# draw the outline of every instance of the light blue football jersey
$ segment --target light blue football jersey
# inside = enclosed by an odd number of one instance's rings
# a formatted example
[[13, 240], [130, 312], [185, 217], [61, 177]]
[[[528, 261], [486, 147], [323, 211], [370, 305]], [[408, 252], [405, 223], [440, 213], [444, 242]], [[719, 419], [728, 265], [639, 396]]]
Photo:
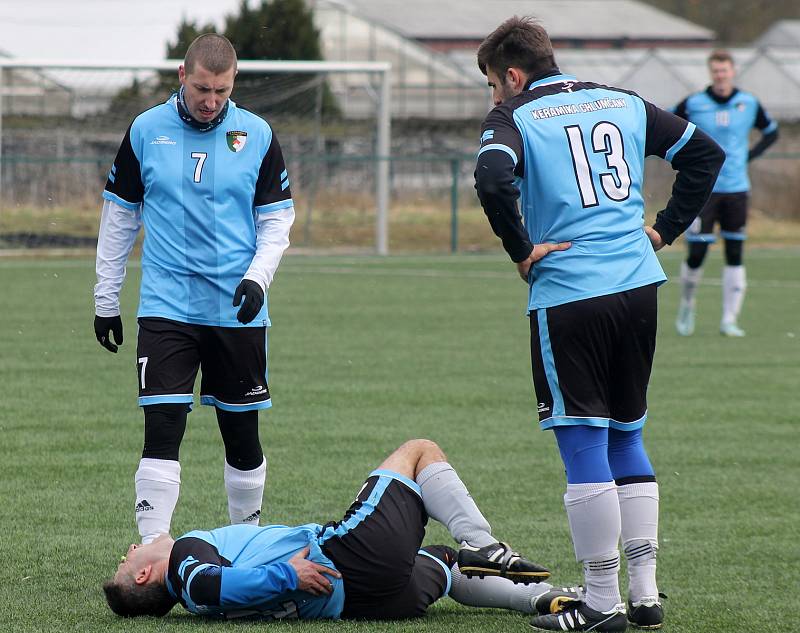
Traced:
[[734, 193], [750, 191], [750, 182], [748, 174], [749, 134], [754, 126], [766, 135], [778, 129], [777, 123], [769, 117], [754, 95], [737, 89], [726, 99], [715, 96], [709, 87], [704, 91], [695, 93], [689, 96], [673, 110], [676, 114], [694, 123], [716, 141], [725, 150], [726, 158], [713, 190], [716, 193]]
[[143, 248], [139, 317], [162, 317], [186, 323], [230, 327], [255, 327], [269, 325], [266, 296], [263, 308], [250, 324], [242, 325], [236, 318], [237, 308], [232, 305], [234, 291], [249, 267], [256, 250], [256, 219], [258, 214], [270, 213], [293, 205], [281, 148], [269, 125], [262, 119], [229, 100], [227, 112], [221, 123], [209, 131], [201, 131], [185, 123], [178, 114], [175, 94], [167, 102], [150, 109], [136, 117], [126, 134], [110, 172], [103, 196], [127, 209], [135, 210], [141, 206], [145, 234]]
[[253, 617], [263, 619], [337, 619], [345, 605], [343, 580], [325, 575], [334, 584], [331, 594], [317, 596], [296, 589], [296, 575], [287, 560], [305, 547], [310, 547], [308, 560], [335, 569], [334, 563], [321, 552], [318, 535], [323, 527], [315, 523], [293, 527], [273, 525], [268, 526], [232, 525], [209, 531], [193, 531], [179, 538], [173, 546], [166, 578], [168, 590], [192, 613], [228, 618]]
[[664, 112], [671, 119], [656, 126], [652, 124], [659, 110], [629, 91], [576, 80], [573, 76], [561, 74], [535, 81], [528, 90], [493, 109], [483, 124], [480, 153], [497, 150], [507, 152], [515, 162], [523, 225], [532, 244], [570, 241], [571, 249], [550, 253], [531, 267], [528, 311], [665, 282], [666, 278], [644, 229], [644, 202], [642, 192], [645, 156], [653, 153], [670, 161], [694, 133], [695, 126]]

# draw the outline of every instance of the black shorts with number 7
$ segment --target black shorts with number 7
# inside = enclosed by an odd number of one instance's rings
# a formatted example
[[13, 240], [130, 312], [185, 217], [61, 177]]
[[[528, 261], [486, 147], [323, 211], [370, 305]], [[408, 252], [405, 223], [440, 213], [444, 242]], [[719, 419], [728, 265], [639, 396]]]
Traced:
[[192, 403], [194, 385], [198, 369], [202, 369], [201, 389], [201, 403], [234, 412], [268, 408], [271, 402], [267, 378], [267, 327], [248, 327], [234, 328], [189, 324], [162, 318], [143, 317], [138, 319], [137, 366], [139, 382], [139, 406], [163, 403]]

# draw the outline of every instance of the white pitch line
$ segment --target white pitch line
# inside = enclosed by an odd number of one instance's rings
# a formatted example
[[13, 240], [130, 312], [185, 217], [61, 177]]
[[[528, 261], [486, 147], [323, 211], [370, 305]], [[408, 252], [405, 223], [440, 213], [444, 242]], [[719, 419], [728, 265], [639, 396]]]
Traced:
[[[347, 267], [298, 267], [288, 266], [278, 273], [351, 275], [399, 277], [446, 278], [504, 279], [518, 280], [515, 272], [473, 271], [459, 270], [449, 271], [430, 269], [409, 269], [405, 268], [381, 269], [366, 267], [351, 268]], [[791, 289], [800, 289], [800, 280], [754, 280], [748, 279], [748, 287]], [[701, 281], [701, 285], [714, 286], [721, 286], [721, 280], [715, 279], [705, 279]], [[671, 278], [673, 283], [677, 280], [677, 276]]]

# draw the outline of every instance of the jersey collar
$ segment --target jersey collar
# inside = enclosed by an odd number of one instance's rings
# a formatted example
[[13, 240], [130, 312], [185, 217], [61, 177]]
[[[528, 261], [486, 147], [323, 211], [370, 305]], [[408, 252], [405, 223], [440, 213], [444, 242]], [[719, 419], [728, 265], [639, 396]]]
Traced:
[[198, 130], [204, 132], [209, 131], [215, 128], [225, 119], [230, 105], [230, 99], [227, 100], [220, 114], [212, 120], [204, 123], [196, 120], [189, 113], [184, 101], [184, 89], [182, 85], [176, 96], [176, 105], [177, 111], [180, 117], [185, 123]]
[[554, 69], [552, 72], [534, 81], [528, 86], [528, 91], [538, 87], [558, 83], [571, 81], [573, 82], [577, 81], [577, 77], [570, 75], [561, 73], [558, 69]]
[[739, 90], [735, 86], [732, 92], [728, 97], [722, 97], [713, 92], [712, 87], [708, 86], [706, 90], [707, 95], [718, 104], [724, 104], [728, 102], [732, 99], [738, 94]]

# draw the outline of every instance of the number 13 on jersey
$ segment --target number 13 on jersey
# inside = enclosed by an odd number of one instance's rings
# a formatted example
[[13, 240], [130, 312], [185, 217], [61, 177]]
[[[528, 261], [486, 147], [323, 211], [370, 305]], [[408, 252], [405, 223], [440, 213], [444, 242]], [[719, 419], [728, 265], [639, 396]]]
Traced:
[[[629, 197], [631, 182], [629, 168], [625, 160], [623, 139], [620, 130], [612, 123], [603, 120], [594, 126], [591, 133], [591, 145], [593, 162], [598, 163], [596, 156], [602, 154], [605, 158], [605, 165], [601, 164], [598, 171], [600, 185], [605, 195], [612, 201], [621, 202]], [[564, 127], [567, 137], [578, 188], [584, 208], [596, 206], [599, 204], [597, 192], [595, 186], [591, 160], [584, 143], [582, 130], [578, 124]]]

